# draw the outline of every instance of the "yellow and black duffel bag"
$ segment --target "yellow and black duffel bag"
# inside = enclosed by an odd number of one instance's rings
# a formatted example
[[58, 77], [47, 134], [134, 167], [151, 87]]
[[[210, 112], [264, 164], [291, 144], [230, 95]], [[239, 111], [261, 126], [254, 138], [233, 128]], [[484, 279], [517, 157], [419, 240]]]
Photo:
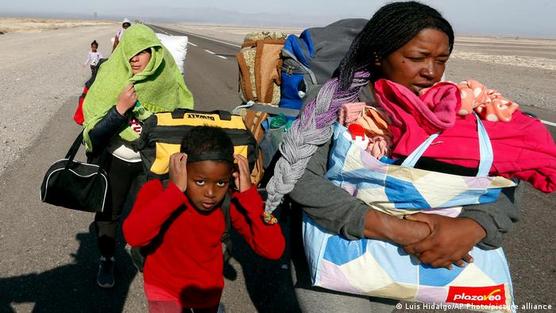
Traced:
[[213, 126], [222, 128], [230, 137], [234, 145], [234, 152], [244, 156], [248, 159], [253, 183], [258, 183], [262, 175], [262, 162], [256, 140], [245, 125], [241, 116], [225, 111], [217, 111], [207, 112], [184, 109], [177, 109], [172, 112], [163, 112], [154, 114], [144, 121], [141, 136], [134, 144], [134, 148], [140, 152], [148, 177], [164, 179], [168, 177], [169, 159], [171, 155], [180, 151], [180, 145], [185, 133], [195, 126]]

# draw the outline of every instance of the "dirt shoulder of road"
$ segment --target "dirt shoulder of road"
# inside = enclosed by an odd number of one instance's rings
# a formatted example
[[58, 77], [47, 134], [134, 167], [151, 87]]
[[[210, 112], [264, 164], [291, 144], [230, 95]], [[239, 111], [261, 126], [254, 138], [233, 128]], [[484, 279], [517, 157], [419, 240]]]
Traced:
[[77, 19], [73, 20], [59, 19], [32, 18], [0, 17], [0, 33], [21, 32], [41, 32], [46, 30], [50, 30], [64, 28], [70, 28], [82, 26], [90, 26], [113, 25], [115, 22], [100, 20], [81, 20]]
[[[16, 160], [25, 149], [41, 135], [41, 131], [47, 123], [58, 122], [50, 120], [61, 106], [71, 98], [75, 98], [81, 94], [84, 82], [91, 76], [90, 68], [84, 65], [92, 40], [99, 42], [99, 50], [107, 57], [111, 54], [111, 39], [119, 27], [118, 23], [81, 24], [77, 23], [37, 22], [26, 22], [34, 25], [0, 35], [2, 42], [0, 46], [0, 90], [0, 111], [2, 115], [0, 122], [0, 173], [12, 162]], [[60, 151], [61, 158], [66, 151]], [[23, 29], [31, 29], [34, 31], [23, 31]], [[67, 26], [58, 28], [59, 24]], [[67, 116], [68, 121], [73, 116]], [[5, 18], [0, 23], [5, 23]]]

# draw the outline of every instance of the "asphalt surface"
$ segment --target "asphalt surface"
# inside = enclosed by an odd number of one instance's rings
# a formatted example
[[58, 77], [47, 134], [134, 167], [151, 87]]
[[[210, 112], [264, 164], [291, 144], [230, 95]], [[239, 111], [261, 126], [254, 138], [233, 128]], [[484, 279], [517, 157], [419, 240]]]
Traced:
[[[39, 187], [45, 171], [52, 162], [62, 157], [80, 129], [71, 119], [78, 95], [68, 99], [32, 146], [0, 176], [0, 312], [146, 312], [141, 280], [121, 246], [118, 250], [117, 257], [116, 287], [111, 290], [99, 289], [95, 283], [98, 256], [94, 237], [88, 227], [93, 218], [92, 214], [68, 210], [41, 203], [39, 196]], [[543, 194], [527, 186], [522, 202], [521, 220], [508, 235], [504, 244], [513, 278], [516, 303], [520, 305], [528, 303], [556, 305], [556, 238], [551, 232], [556, 226], [556, 196]], [[254, 256], [238, 236], [234, 236], [234, 259], [226, 270], [226, 286], [222, 300], [228, 312], [299, 312], [289, 277], [288, 256], [277, 262], [270, 262]], [[202, 110], [231, 109], [240, 103], [237, 93], [237, 66], [234, 56], [238, 49], [237, 44], [217, 42], [190, 35], [185, 70], [186, 83], [195, 96], [196, 108]], [[416, 310], [400, 310], [397, 312], [428, 312]], [[539, 109], [537, 114], [543, 117], [544, 111]], [[288, 227], [286, 219], [284, 227]]]

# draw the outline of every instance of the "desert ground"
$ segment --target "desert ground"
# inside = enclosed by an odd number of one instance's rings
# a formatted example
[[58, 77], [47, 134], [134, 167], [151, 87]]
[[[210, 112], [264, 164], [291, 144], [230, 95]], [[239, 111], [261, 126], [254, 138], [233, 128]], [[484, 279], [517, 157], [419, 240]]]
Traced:
[[17, 32], [41, 32], [47, 30], [52, 30], [64, 28], [72, 28], [82, 26], [87, 26], [110, 25], [114, 23], [110, 21], [101, 21], [81, 20], [77, 19], [73, 20], [55, 19], [33, 18], [18, 18], [14, 17], [10, 18], [4, 18], [0, 17], [0, 33]]
[[82, 21], [45, 20], [19, 19], [0, 19], [0, 30], [5, 32], [0, 38], [0, 87], [0, 109], [1, 113], [0, 126], [0, 173], [26, 149], [40, 134], [41, 130], [53, 115], [68, 98], [79, 96], [84, 83], [90, 75], [90, 68], [83, 66], [92, 41], [96, 39], [99, 43], [99, 49], [105, 56], [109, 56], [111, 49], [110, 39], [116, 32], [118, 24], [114, 23]]

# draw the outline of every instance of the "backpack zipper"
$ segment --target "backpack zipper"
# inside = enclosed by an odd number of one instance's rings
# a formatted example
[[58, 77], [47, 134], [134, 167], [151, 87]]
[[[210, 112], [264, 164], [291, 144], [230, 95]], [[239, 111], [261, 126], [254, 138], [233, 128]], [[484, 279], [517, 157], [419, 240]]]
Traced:
[[299, 61], [296, 57], [295, 55], [294, 55], [289, 51], [285, 49], [282, 49], [282, 53], [284, 56], [284, 54], [288, 57], [292, 59], [297, 63], [299, 67], [303, 68], [309, 75], [313, 84], [316, 85], [318, 84], [316, 77], [312, 70], [310, 69]]

